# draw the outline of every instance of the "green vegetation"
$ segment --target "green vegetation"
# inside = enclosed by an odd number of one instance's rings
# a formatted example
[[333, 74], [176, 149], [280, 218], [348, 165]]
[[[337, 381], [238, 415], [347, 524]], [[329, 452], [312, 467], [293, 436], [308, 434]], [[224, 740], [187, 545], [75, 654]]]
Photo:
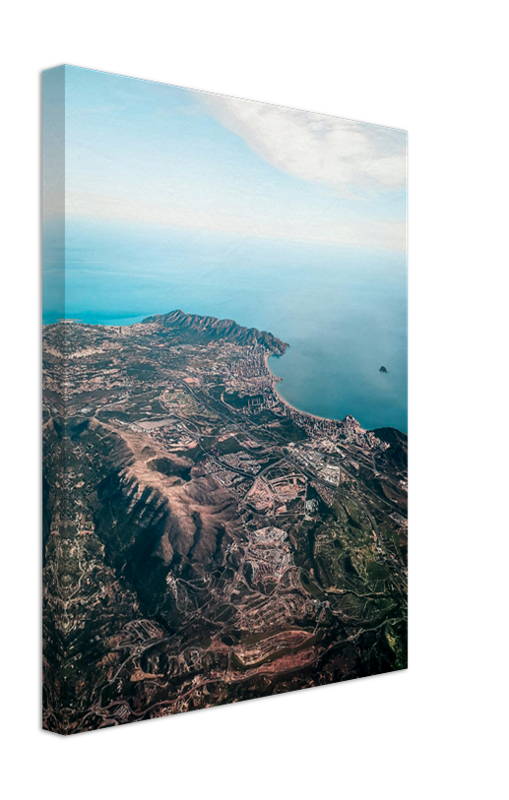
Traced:
[[390, 577], [390, 573], [384, 565], [373, 561], [369, 561], [366, 566], [367, 573], [369, 578], [373, 580], [385, 581]]
[[283, 419], [274, 430], [284, 443], [293, 442], [297, 442], [305, 440], [307, 437], [305, 432], [301, 427], [297, 425], [290, 419]]
[[306, 573], [301, 571], [300, 575], [300, 579], [303, 586], [306, 591], [310, 594], [317, 599], [324, 602], [327, 598], [326, 594], [317, 586], [315, 582], [309, 579]]
[[200, 441], [201, 447], [203, 451], [211, 451], [216, 449], [218, 442], [217, 436], [201, 436]]
[[269, 425], [273, 423], [277, 420], [277, 416], [271, 411], [262, 407], [256, 407], [256, 406], [252, 409], [251, 414], [253, 421], [256, 425], [263, 425], [261, 424]]
[[220, 384], [212, 387], [208, 387], [208, 391], [211, 396], [216, 400], [220, 400], [222, 394], [225, 390], [225, 386], [224, 384]]
[[249, 406], [249, 405], [254, 406], [263, 401], [263, 397], [259, 395], [251, 396], [239, 396], [237, 392], [230, 393], [225, 391], [224, 395], [224, 399], [226, 403], [236, 409], [240, 410]]
[[218, 441], [215, 446], [215, 449], [224, 454], [236, 453], [244, 450], [235, 437], [232, 436], [222, 441]]
[[394, 670], [407, 669], [407, 631], [406, 620], [402, 620], [394, 625], [387, 624], [385, 628], [385, 636], [388, 644], [395, 656]]
[[183, 450], [177, 450], [175, 455], [179, 457], [184, 457], [191, 460], [196, 463], [203, 458], [204, 454], [203, 448], [199, 446], [195, 446], [195, 447]]

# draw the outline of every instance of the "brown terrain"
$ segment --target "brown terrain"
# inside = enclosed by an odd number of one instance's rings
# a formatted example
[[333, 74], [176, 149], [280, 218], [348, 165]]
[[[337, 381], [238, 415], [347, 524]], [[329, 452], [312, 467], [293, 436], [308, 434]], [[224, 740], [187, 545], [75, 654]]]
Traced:
[[48, 730], [68, 734], [398, 669], [406, 668], [406, 436], [395, 430], [364, 431], [352, 416], [342, 421], [317, 419], [286, 406], [278, 396], [266, 356], [283, 353], [287, 345], [268, 333], [240, 327], [231, 321], [183, 314], [178, 311], [123, 328], [63, 322], [44, 327], [43, 470], [44, 537], [44, 725]]

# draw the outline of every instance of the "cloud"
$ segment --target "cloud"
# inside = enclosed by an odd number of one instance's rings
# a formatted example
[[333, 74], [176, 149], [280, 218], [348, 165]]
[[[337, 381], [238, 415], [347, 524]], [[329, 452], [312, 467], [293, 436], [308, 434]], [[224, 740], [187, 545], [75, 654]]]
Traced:
[[344, 195], [390, 191], [404, 188], [406, 181], [406, 132], [329, 116], [216, 95], [201, 95], [200, 100], [214, 118], [245, 141], [249, 148], [273, 166], [293, 176], [332, 187]]

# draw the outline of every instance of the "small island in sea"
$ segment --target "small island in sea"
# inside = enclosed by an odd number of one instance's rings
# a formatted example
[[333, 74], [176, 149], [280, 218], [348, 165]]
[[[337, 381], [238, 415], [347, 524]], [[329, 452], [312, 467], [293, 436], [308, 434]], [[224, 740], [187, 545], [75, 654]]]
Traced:
[[407, 668], [407, 436], [391, 427], [365, 431], [350, 414], [340, 421], [305, 414], [284, 402], [276, 392], [277, 379], [268, 369], [268, 356], [283, 355], [288, 345], [268, 332], [240, 326], [235, 321], [187, 314], [179, 310], [124, 327], [85, 324], [70, 319], [43, 326], [44, 674], [44, 725], [47, 730], [69, 734]]

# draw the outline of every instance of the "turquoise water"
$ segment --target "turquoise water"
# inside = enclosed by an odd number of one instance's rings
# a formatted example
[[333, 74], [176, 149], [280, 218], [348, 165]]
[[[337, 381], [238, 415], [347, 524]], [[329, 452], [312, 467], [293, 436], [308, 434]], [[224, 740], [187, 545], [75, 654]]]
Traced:
[[[390, 426], [407, 431], [407, 362], [406, 263], [404, 254], [366, 249], [317, 245], [187, 230], [172, 231], [68, 220], [65, 232], [65, 315], [93, 323], [123, 325], [178, 308], [186, 312], [235, 319], [239, 324], [269, 331], [291, 345], [283, 357], [270, 359], [271, 370], [284, 379], [277, 389], [289, 403], [309, 413], [340, 419], [350, 412], [365, 428]], [[44, 322], [52, 322], [63, 313], [52, 300], [51, 257], [43, 267], [49, 272], [44, 295]], [[388, 375], [378, 372], [382, 364], [388, 369]]]

